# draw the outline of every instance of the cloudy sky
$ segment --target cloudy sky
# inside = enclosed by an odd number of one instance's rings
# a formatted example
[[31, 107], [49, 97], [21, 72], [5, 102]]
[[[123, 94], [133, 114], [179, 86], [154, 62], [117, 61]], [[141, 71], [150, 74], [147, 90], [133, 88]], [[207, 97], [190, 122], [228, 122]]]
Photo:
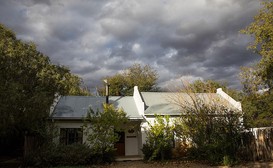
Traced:
[[0, 0], [0, 22], [16, 32], [18, 38], [36, 43], [39, 50], [50, 57], [53, 63], [60, 64], [67, 66], [75, 73], [84, 79], [85, 84], [89, 87], [99, 86], [103, 77], [112, 75], [136, 63], [151, 65], [159, 74], [158, 84], [163, 87], [178, 82], [182, 79], [192, 80], [199, 79], [207, 79], [227, 81], [231, 88], [241, 88], [238, 76], [241, 66], [245, 66], [258, 60], [259, 56], [253, 54], [245, 48], [251, 40], [247, 35], [240, 35], [238, 31], [250, 23], [260, 7], [260, 0], [131, 0], [5, 0]]

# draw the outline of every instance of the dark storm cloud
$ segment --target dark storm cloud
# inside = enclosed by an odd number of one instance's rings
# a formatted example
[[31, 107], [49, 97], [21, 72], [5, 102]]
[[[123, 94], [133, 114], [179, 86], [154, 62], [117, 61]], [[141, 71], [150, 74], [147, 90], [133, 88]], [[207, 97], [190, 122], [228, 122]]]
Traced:
[[24, 1], [23, 3], [30, 6], [37, 4], [41, 4], [50, 5], [50, 3], [51, 5], [50, 0], [26, 0], [28, 1]]
[[226, 43], [225, 47], [216, 47], [211, 50], [213, 50], [210, 56], [210, 59], [207, 59], [204, 64], [204, 66], [213, 67], [217, 67], [215, 68], [222, 67], [235, 67], [237, 68], [250, 62], [253, 61], [257, 60], [258, 57], [246, 50], [242, 50], [242, 48], [243, 46], [239, 44], [235, 44], [231, 41]]
[[28, 41], [34, 41], [37, 45], [39, 50], [49, 56], [54, 63], [61, 64], [69, 67], [72, 72], [79, 74], [90, 87], [98, 85], [103, 77], [112, 75], [135, 63], [149, 64], [157, 70], [160, 76], [159, 81], [160, 86], [166, 86], [170, 83], [179, 81], [185, 77], [191, 80], [202, 79], [225, 80], [233, 87], [241, 88], [237, 77], [241, 67], [259, 58], [245, 49], [249, 41], [246, 36], [238, 35], [238, 31], [250, 23], [259, 8], [259, 1], [253, 0], [194, 0], [148, 0], [132, 0], [94, 1], [82, 0], [78, 1], [68, 0], [22, 0], [0, 1], [0, 22], [7, 26], [16, 32], [18, 37]]
[[[71, 68], [73, 68], [74, 69], [74, 73], [80, 74], [84, 75], [90, 72], [94, 72], [100, 69], [100, 68], [95, 65], [91, 64], [87, 64], [86, 66], [79, 65]], [[83, 66], [80, 68], [78, 68], [78, 66]]]

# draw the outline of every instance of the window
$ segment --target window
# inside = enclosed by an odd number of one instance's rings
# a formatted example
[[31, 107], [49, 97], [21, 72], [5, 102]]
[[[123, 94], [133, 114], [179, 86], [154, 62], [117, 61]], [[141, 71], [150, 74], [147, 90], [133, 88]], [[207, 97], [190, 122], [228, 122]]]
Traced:
[[82, 139], [83, 135], [82, 130], [81, 128], [61, 128], [60, 131], [60, 144], [67, 145], [75, 143], [81, 144], [82, 143]]

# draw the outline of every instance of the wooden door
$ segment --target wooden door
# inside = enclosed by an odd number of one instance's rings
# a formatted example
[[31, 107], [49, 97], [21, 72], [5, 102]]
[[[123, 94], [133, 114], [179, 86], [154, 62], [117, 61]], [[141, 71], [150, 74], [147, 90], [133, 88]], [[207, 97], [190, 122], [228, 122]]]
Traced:
[[119, 156], [125, 156], [125, 132], [116, 132], [119, 136], [119, 140], [115, 145], [116, 151], [116, 155]]

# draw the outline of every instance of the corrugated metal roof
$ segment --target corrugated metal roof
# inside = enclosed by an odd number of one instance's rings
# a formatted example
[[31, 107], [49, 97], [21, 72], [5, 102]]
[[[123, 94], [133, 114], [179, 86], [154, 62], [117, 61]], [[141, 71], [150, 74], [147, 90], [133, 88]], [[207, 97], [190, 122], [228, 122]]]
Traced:
[[[95, 111], [100, 110], [98, 111], [102, 111], [103, 109], [102, 105], [105, 101], [105, 97], [83, 96], [63, 96], [65, 97], [61, 97], [54, 110], [52, 116], [53, 119], [81, 119], [86, 116], [89, 109], [91, 108]], [[127, 116], [131, 119], [142, 119], [142, 116], [139, 115], [136, 106], [134, 102], [133, 97], [128, 97], [110, 96], [109, 99], [109, 103], [114, 104], [114, 106], [118, 108], [122, 108], [127, 114]]]
[[144, 118], [140, 115], [139, 114], [134, 100], [132, 96], [127, 96], [129, 97], [125, 96], [127, 97], [110, 97], [109, 100], [111, 104], [112, 102], [115, 106], [116, 107], [121, 108], [126, 112], [128, 117], [131, 119], [142, 119]]
[[161, 115], [180, 115], [181, 113], [178, 105], [172, 103], [171, 98], [172, 97], [176, 94], [175, 93], [165, 92], [141, 92], [142, 97], [146, 107], [144, 112], [146, 116], [147, 115], [152, 115], [156, 114]]
[[190, 106], [193, 105], [193, 101], [197, 101], [196, 102], [201, 100], [202, 103], [209, 104], [215, 104], [219, 105], [220, 104], [228, 107], [233, 109], [234, 107], [224, 99], [222, 97], [215, 93], [193, 93], [189, 94], [185, 93], [163, 92], [141, 92], [141, 94], [145, 103], [146, 107], [144, 112], [146, 116], [150, 116], [155, 114], [162, 115], [179, 115], [183, 114], [183, 111], [182, 106], [178, 106], [182, 104], [186, 106]]
[[[235, 109], [236, 108], [219, 95], [215, 93], [193, 93], [189, 94], [185, 93], [161, 92], [141, 92], [142, 97], [146, 107], [145, 106], [144, 116], [153, 116], [154, 114], [163, 115], [172, 115], [174, 116], [183, 114], [183, 109], [179, 104], [183, 103], [187, 103], [188, 107], [192, 105], [192, 99], [198, 98], [204, 103], [208, 104], [215, 103], [225, 106], [231, 109]], [[87, 113], [90, 107], [95, 111], [102, 111], [102, 105], [105, 101], [105, 97], [83, 96], [65, 96], [61, 97], [59, 101], [55, 107], [53, 113], [51, 117], [54, 119], [81, 119], [86, 116]], [[130, 119], [144, 119], [138, 112], [136, 105], [132, 96], [121, 97], [117, 96], [109, 96], [109, 103], [114, 104], [114, 106], [118, 108], [122, 108], [127, 114]]]

